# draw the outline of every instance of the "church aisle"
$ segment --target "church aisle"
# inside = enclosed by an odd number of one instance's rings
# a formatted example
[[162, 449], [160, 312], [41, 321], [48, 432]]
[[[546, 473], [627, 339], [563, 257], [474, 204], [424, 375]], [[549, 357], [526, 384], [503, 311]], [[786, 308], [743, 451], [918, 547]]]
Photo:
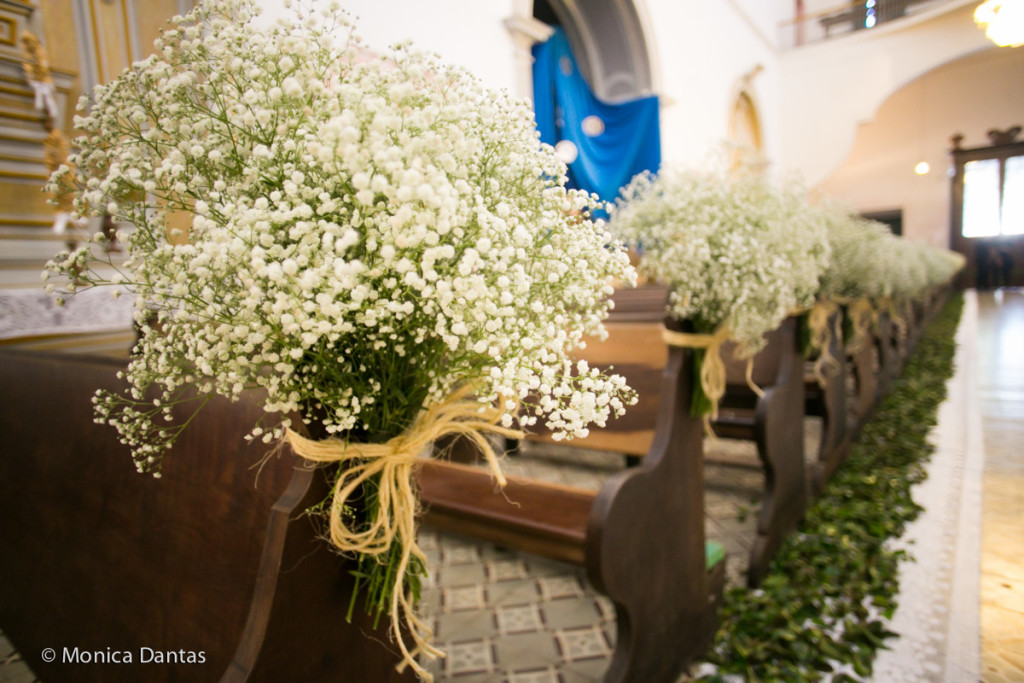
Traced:
[[[1024, 682], [1024, 536], [1020, 531], [1024, 510], [1024, 455], [1020, 450], [1024, 425], [1024, 290], [1005, 289], [992, 292], [968, 292], [958, 338], [957, 369], [932, 437], [937, 449], [929, 468], [929, 479], [914, 496], [929, 510], [903, 541], [919, 561], [905, 564], [901, 608], [892, 627], [904, 635], [877, 659], [874, 681]], [[426, 531], [425, 545], [440, 575], [427, 592], [428, 607], [453, 658], [433, 669], [441, 678], [465, 681], [598, 681], [605, 667], [614, 636], [612, 605], [592, 591], [579, 571], [546, 561], [518, 556]], [[745, 496], [758, 490], [757, 482], [738, 481], [739, 470], [728, 470], [721, 485], [733, 497], [708, 496], [709, 532], [740, 542], [748, 534]], [[0, 683], [31, 683], [36, 678], [0, 633]], [[519, 648], [521, 664], [505, 671], [497, 660]], [[597, 485], [603, 475], [590, 471], [591, 482], [579, 478], [579, 469], [568, 468], [578, 485]], [[536, 466], [561, 470], [548, 476], [570, 477], [565, 468], [538, 457]], [[621, 465], [610, 460], [600, 464], [612, 471]]]
[[1021, 528], [1024, 517], [1024, 432], [1024, 289], [1001, 289], [978, 293], [978, 396], [982, 423], [985, 455], [981, 566], [981, 680], [987, 683], [1007, 683], [1024, 681], [1024, 533]]

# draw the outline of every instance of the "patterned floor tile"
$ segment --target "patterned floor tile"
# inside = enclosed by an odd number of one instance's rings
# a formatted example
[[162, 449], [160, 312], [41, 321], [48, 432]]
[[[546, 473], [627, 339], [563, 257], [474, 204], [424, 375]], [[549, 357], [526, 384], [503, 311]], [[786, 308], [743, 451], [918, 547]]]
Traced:
[[602, 659], [590, 659], [567, 664], [560, 672], [563, 683], [601, 683], [604, 679], [608, 664], [606, 660]]
[[442, 609], [446, 612], [484, 608], [486, 604], [483, 586], [474, 584], [452, 587], [446, 587], [442, 589]]
[[614, 621], [616, 618], [616, 614], [614, 604], [612, 600], [602, 595], [597, 595], [595, 601], [603, 621]]
[[492, 642], [488, 639], [477, 640], [454, 643], [449, 643], [447, 647], [447, 655], [445, 659], [445, 670], [447, 674], [455, 676], [463, 674], [478, 673], [492, 673], [495, 669], [495, 665]]
[[442, 555], [442, 564], [446, 566], [473, 564], [479, 562], [480, 558], [480, 551], [478, 546], [461, 540], [456, 540], [452, 537], [447, 537], [441, 547]]
[[496, 615], [499, 632], [503, 635], [526, 632], [533, 632], [544, 629], [545, 621], [538, 604], [525, 604], [523, 605], [502, 606], [497, 608]]
[[438, 571], [438, 580], [440, 585], [451, 586], [477, 584], [484, 584], [486, 580], [484, 565], [478, 561], [476, 562], [456, 564], [446, 564], [441, 566]]
[[551, 666], [541, 669], [533, 670], [535, 669], [507, 672], [505, 679], [505, 683], [560, 683], [560, 679], [556, 668]]
[[526, 578], [518, 580], [510, 580], [489, 584], [487, 588], [488, 604], [494, 606], [502, 604], [519, 604], [538, 601], [542, 598], [535, 578]]
[[459, 612], [439, 614], [434, 618], [436, 638], [443, 641], [464, 640], [476, 637], [493, 636], [498, 635], [498, 629], [494, 615], [491, 610], [468, 610]]
[[583, 589], [577, 576], [573, 575], [559, 575], [542, 577], [537, 580], [542, 596], [546, 600], [568, 597], [578, 597], [583, 595]]
[[418, 530], [417, 539], [418, 544], [423, 551], [436, 550], [439, 546], [438, 533], [430, 529], [422, 528]]
[[599, 627], [592, 626], [583, 628], [571, 629], [560, 629], [556, 631], [556, 637], [561, 653], [565, 660], [571, 662], [586, 659], [608, 657], [612, 652], [603, 632]]
[[518, 579], [524, 579], [528, 577], [528, 572], [525, 562], [521, 559], [514, 557], [506, 559], [485, 561], [486, 575], [488, 582], [494, 582]]
[[549, 631], [539, 631], [530, 633], [512, 634], [496, 639], [498, 664], [502, 670], [509, 671], [531, 669], [553, 665], [557, 666], [561, 660], [555, 634]]
[[545, 603], [543, 607], [546, 625], [550, 628], [557, 629], [568, 629], [592, 626], [601, 622], [601, 612], [594, 599], [587, 597], [553, 600]]

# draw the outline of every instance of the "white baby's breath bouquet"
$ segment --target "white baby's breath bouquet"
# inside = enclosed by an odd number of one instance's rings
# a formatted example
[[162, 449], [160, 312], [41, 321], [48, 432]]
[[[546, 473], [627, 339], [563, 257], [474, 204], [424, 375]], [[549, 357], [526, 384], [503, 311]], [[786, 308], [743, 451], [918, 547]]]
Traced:
[[965, 265], [966, 261], [962, 254], [947, 249], [924, 245], [921, 256], [925, 266], [925, 272], [926, 286], [930, 288], [938, 288], [949, 285], [953, 279]]
[[847, 308], [847, 335], [849, 346], [855, 348], [864, 340], [870, 320], [879, 309], [899, 317], [905, 315], [910, 302], [923, 297], [934, 288], [947, 284], [963, 265], [963, 257], [951, 251], [909, 241], [892, 233], [888, 226], [859, 216], [851, 209], [834, 200], [825, 200], [817, 206], [821, 221], [826, 227], [832, 254], [831, 262], [822, 277], [820, 298], [837, 302]]
[[822, 222], [826, 229], [832, 253], [832, 258], [821, 279], [821, 297], [850, 303], [862, 298], [879, 299], [887, 294], [887, 275], [884, 268], [892, 234], [884, 224], [859, 217], [856, 213], [834, 200], [820, 202], [817, 208]]
[[[694, 332], [735, 341], [740, 353], [750, 357], [764, 346], [764, 335], [774, 329], [794, 310], [807, 308], [815, 302], [820, 276], [830, 257], [824, 228], [808, 210], [803, 193], [792, 187], [773, 184], [761, 174], [706, 172], [667, 167], [657, 175], [639, 174], [623, 191], [611, 219], [612, 231], [640, 253], [639, 272], [670, 287], [669, 316], [689, 322]], [[713, 404], [697, 405], [698, 412], [711, 412]]]
[[[211, 394], [237, 398], [244, 392], [262, 390], [268, 419], [254, 426], [250, 437], [269, 441], [292, 434], [292, 414], [345, 445], [389, 444], [421, 426], [423, 416], [461, 396], [484, 429], [512, 428], [541, 420], [558, 436], [581, 436], [621, 412], [633, 396], [621, 378], [570, 363], [567, 355], [589, 335], [602, 335], [613, 281], [636, 280], [624, 251], [590, 214], [597, 199], [565, 188], [565, 168], [537, 137], [529, 104], [483, 88], [473, 77], [403, 46], [376, 57], [361, 46], [347, 17], [335, 9], [298, 11], [291, 21], [261, 24], [251, 0], [208, 0], [162, 35], [155, 54], [93, 92], [72, 163], [52, 180], [77, 187], [76, 209], [83, 215], [108, 214], [126, 229], [127, 262], [105, 277], [88, 245], [49, 264], [51, 275], [89, 285], [119, 284], [137, 295], [136, 319], [145, 328], [126, 373], [127, 395], [101, 394], [96, 401], [99, 420], [117, 427], [140, 471], [159, 473], [161, 457], [189, 421], [172, 422], [172, 408], [186, 402], [200, 409]], [[376, 543], [372, 508], [364, 520], [334, 519], [352, 533], [374, 536], [374, 543], [356, 546], [362, 574], [408, 568], [408, 575], [372, 598], [374, 610], [386, 611], [417, 591], [424, 562], [407, 528], [386, 549]], [[386, 486], [347, 460], [338, 471], [355, 469], [368, 487]], [[419, 621], [405, 617], [421, 651]]]

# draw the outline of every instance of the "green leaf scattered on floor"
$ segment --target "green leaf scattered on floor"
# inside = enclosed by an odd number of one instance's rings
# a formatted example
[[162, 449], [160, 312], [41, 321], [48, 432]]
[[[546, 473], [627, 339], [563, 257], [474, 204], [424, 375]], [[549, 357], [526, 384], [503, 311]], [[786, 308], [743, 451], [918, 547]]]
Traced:
[[701, 681], [817, 681], [827, 677], [833, 682], [861, 680], [870, 676], [875, 655], [894, 634], [885, 628], [895, 609], [899, 593], [898, 564], [911, 558], [890, 544], [922, 510], [911, 498], [911, 488], [926, 477], [925, 466], [934, 448], [925, 439], [936, 422], [937, 409], [946, 397], [946, 381], [953, 375], [954, 339], [962, 308], [962, 296], [954, 293], [924, 333], [902, 371], [850, 447], [849, 455], [834, 475], [822, 497], [812, 504], [800, 529], [785, 541], [760, 589], [734, 588], [727, 591], [715, 644], [707, 660], [718, 671], [701, 676]]

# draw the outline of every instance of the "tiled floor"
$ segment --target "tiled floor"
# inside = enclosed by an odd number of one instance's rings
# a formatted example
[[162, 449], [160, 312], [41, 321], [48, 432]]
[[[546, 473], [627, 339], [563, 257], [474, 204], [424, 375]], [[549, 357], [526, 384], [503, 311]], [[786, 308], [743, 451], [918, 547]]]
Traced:
[[[432, 576], [424, 597], [424, 609], [434, 620], [438, 644], [448, 651], [447, 659], [429, 664], [440, 680], [574, 683], [601, 680], [615, 637], [614, 614], [608, 601], [593, 591], [578, 567], [518, 554], [424, 529], [421, 540], [431, 562]], [[1024, 456], [1019, 445], [1024, 439], [1024, 292], [1017, 290], [978, 294], [977, 383], [984, 437], [985, 465], [981, 548], [981, 680], [989, 683], [1024, 682], [1024, 532]], [[729, 581], [741, 582], [755, 522], [762, 480], [751, 445], [723, 440], [706, 444], [710, 453], [725, 450], [739, 466], [707, 465], [707, 535], [723, 543], [729, 556]], [[596, 489], [609, 474], [624, 466], [619, 456], [590, 453], [576, 456], [576, 463], [567, 463], [562, 455], [537, 447], [526, 457], [508, 462], [507, 472]], [[29, 683], [36, 679], [0, 633], [0, 683]], [[817, 440], [812, 422], [807, 444], [810, 453]]]
[[[424, 609], [434, 620], [437, 645], [448, 653], [447, 658], [427, 664], [438, 680], [572, 683], [603, 680], [616, 636], [613, 604], [590, 587], [581, 568], [499, 548], [425, 528], [420, 535], [431, 565], [431, 582], [425, 592]], [[750, 544], [755, 534], [757, 512], [764, 483], [753, 443], [710, 438], [705, 446], [710, 460], [706, 466], [706, 536], [722, 543], [728, 555], [728, 581], [738, 584], [744, 582]], [[522, 455], [504, 460], [505, 473], [596, 490], [607, 477], [625, 466], [621, 455], [556, 446], [524, 443]], [[808, 419], [808, 453], [816, 447], [820, 422]], [[714, 464], [715, 456], [731, 464]]]
[[37, 680], [35, 676], [1, 631], [0, 632], [0, 683], [33, 683]]
[[433, 615], [438, 641], [447, 652], [447, 658], [431, 663], [430, 669], [442, 680], [544, 682], [598, 680], [606, 667], [614, 636], [614, 613], [609, 602], [591, 590], [581, 572], [572, 566], [502, 550], [425, 530], [421, 538], [431, 562], [434, 582], [425, 599], [424, 610]]

